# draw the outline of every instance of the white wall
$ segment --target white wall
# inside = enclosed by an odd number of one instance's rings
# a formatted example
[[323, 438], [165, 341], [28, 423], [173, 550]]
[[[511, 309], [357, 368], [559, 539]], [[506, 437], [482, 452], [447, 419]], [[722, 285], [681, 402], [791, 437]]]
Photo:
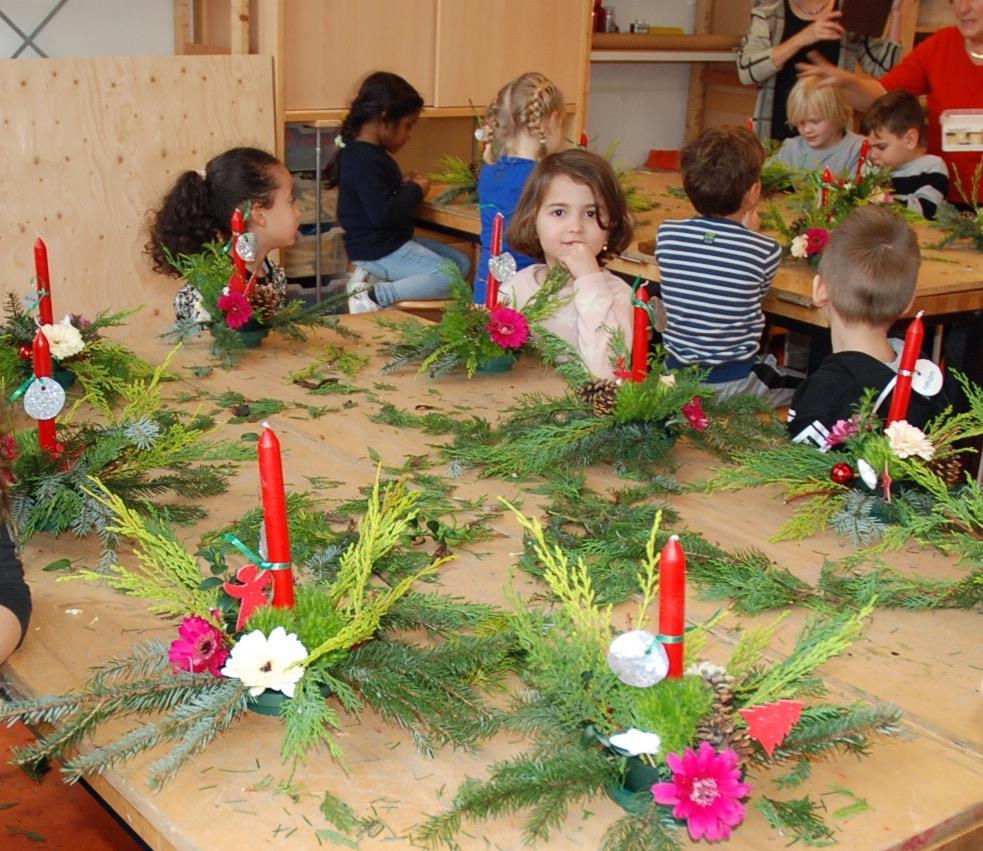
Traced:
[[[685, 127], [690, 65], [671, 63], [592, 63], [591, 68], [588, 128], [592, 149], [602, 151], [617, 143], [616, 158], [631, 167], [643, 164], [650, 149], [677, 149], [682, 146]], [[695, 0], [605, 0], [605, 6], [614, 8], [621, 32], [627, 32], [631, 20], [642, 19], [653, 25], [681, 27], [687, 33], [693, 32]]]
[[[173, 53], [173, 5], [171, 0], [68, 0], [33, 40], [46, 56], [52, 57], [156, 55]], [[0, 0], [0, 11], [13, 22], [28, 36], [57, 4], [57, 0]], [[12, 58], [24, 40], [0, 17], [0, 58]], [[29, 46], [19, 52], [18, 58], [38, 58], [38, 53]]]

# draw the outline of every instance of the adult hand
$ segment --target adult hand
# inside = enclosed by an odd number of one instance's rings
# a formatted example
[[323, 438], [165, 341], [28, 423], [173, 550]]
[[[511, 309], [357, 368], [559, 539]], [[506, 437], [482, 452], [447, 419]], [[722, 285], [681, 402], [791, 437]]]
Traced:
[[853, 79], [854, 75], [831, 63], [817, 51], [811, 51], [808, 55], [809, 62], [801, 62], [796, 64], [798, 78], [814, 77], [819, 80], [818, 86], [823, 87], [833, 85], [844, 85]]
[[416, 183], [420, 188], [425, 197], [429, 191], [431, 183], [428, 177], [416, 172], [411, 172], [407, 177], [408, 181]]
[[843, 27], [838, 20], [843, 13], [839, 11], [828, 11], [822, 13], [800, 32], [799, 36], [801, 40], [800, 47], [805, 47], [825, 40], [836, 41], [841, 39], [845, 31]]
[[562, 249], [557, 259], [570, 273], [574, 279], [601, 271], [595, 257], [584, 243], [575, 243]]

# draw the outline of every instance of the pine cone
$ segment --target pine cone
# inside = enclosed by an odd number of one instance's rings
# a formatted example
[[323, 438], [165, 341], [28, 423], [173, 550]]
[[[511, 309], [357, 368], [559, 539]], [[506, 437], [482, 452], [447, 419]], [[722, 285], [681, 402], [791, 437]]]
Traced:
[[741, 723], [733, 703], [733, 679], [723, 668], [708, 664], [702, 664], [686, 673], [694, 673], [701, 676], [714, 693], [713, 703], [709, 712], [698, 725], [696, 735], [698, 742], [708, 741], [717, 751], [731, 749], [736, 752], [741, 763], [745, 762], [753, 752], [753, 744], [747, 727]]
[[250, 304], [263, 322], [270, 323], [276, 314], [282, 306], [281, 296], [273, 286], [258, 284], [250, 297]]
[[950, 455], [946, 457], [933, 459], [925, 465], [928, 469], [944, 481], [948, 488], [952, 489], [958, 485], [963, 480], [964, 464], [962, 456], [958, 455]]
[[592, 405], [593, 413], [597, 416], [604, 416], [612, 413], [616, 406], [618, 387], [616, 382], [609, 380], [594, 380], [583, 385], [578, 391], [578, 397]]

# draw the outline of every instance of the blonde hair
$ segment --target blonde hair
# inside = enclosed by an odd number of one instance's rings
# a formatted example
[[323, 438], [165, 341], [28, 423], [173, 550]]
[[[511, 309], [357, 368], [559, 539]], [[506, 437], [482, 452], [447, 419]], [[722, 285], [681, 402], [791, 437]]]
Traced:
[[511, 81], [501, 88], [496, 97], [488, 106], [485, 121], [492, 162], [507, 152], [508, 144], [520, 131], [525, 130], [540, 141], [541, 149], [545, 146], [545, 122], [551, 114], [558, 112], [562, 114], [564, 107], [564, 99], [561, 90], [540, 72], [527, 72]]
[[842, 130], [846, 130], [852, 122], [852, 110], [839, 88], [831, 86], [819, 87], [817, 78], [801, 78], [794, 84], [787, 101], [788, 123], [794, 127], [810, 118], [826, 119]]

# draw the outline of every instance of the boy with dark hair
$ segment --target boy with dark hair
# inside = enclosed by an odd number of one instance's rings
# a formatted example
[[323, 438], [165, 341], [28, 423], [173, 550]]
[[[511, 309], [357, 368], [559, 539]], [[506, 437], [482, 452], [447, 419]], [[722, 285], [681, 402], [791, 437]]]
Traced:
[[867, 134], [870, 145], [870, 161], [874, 166], [890, 168], [893, 192], [896, 200], [928, 219], [934, 219], [938, 203], [947, 196], [949, 181], [947, 166], [940, 156], [925, 153], [925, 114], [917, 98], [904, 90], [893, 90], [878, 98], [864, 116], [863, 131]]
[[[829, 322], [833, 353], [824, 359], [816, 372], [805, 379], [795, 393], [788, 412], [787, 427], [795, 442], [809, 442], [824, 450], [829, 431], [838, 421], [849, 419], [868, 388], [879, 392], [874, 412], [884, 417], [889, 409], [903, 343], [888, 337], [889, 328], [912, 306], [921, 257], [916, 234], [900, 214], [885, 207], [873, 205], [858, 208], [834, 229], [820, 261], [818, 274], [813, 279], [813, 303], [824, 309]], [[936, 382], [914, 382], [906, 421], [920, 428], [961, 396], [953, 382], [936, 375]]]
[[707, 382], [714, 386], [718, 399], [745, 392], [764, 397], [776, 405], [786, 405], [798, 380], [757, 357], [765, 319], [760, 305], [773, 280], [781, 258], [781, 247], [772, 239], [756, 232], [760, 224], [757, 207], [761, 191], [760, 175], [765, 153], [755, 135], [743, 127], [711, 127], [681, 151], [682, 186], [699, 215], [685, 220], [667, 220], [658, 229], [655, 252], [661, 275], [661, 295], [668, 319], [663, 335], [669, 367], [696, 365], [708, 371]]

